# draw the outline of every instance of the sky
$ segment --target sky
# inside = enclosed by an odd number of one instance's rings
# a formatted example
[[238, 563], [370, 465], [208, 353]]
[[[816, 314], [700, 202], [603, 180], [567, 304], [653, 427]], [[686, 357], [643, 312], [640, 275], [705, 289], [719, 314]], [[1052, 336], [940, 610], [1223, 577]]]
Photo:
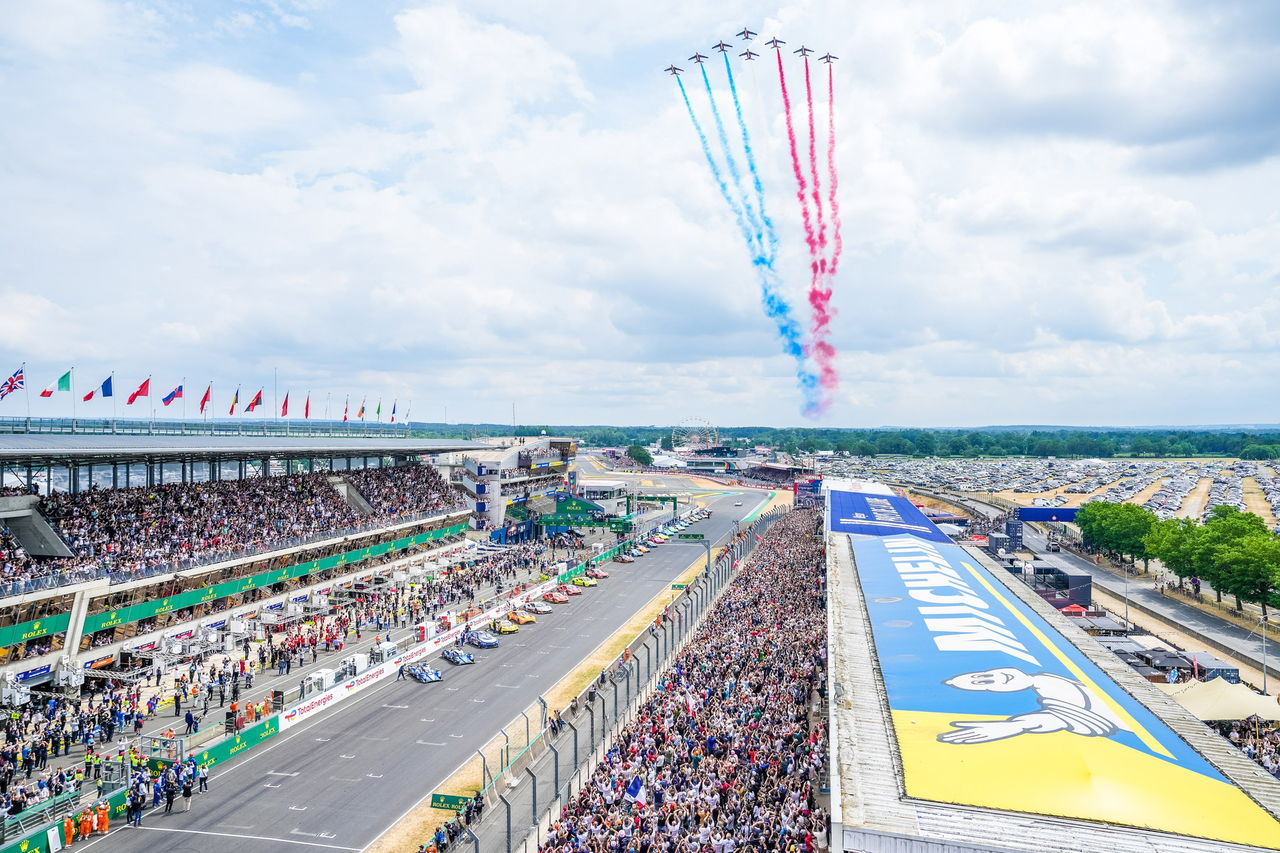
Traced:
[[[151, 375], [155, 395], [185, 381], [188, 415], [211, 380], [214, 414], [225, 416], [232, 392], [273, 395], [312, 396], [313, 416], [380, 399], [421, 421], [502, 422], [539, 423], [669, 424], [700, 417], [722, 425], [1187, 424], [1277, 422], [1280, 125], [1280, 5], [1264, 2], [794, 2], [435, 2], [5, 0], [0, 7], [0, 374], [26, 363], [32, 415], [69, 415], [72, 395], [37, 393], [74, 365], [78, 415], [111, 416], [112, 401], [78, 399], [112, 372], [119, 396]], [[824, 417], [804, 417], [793, 366], [763, 310], [751, 258], [712, 177], [667, 66], [724, 39], [746, 26], [765, 37], [833, 53], [843, 260], [832, 286], [839, 389]], [[778, 226], [782, 288], [805, 327], [808, 265], [774, 64], [734, 60], [770, 214]], [[26, 415], [21, 393], [0, 401], [0, 417]], [[146, 417], [151, 399], [129, 407], [117, 396], [115, 412]], [[695, 106], [706, 108], [706, 92], [686, 73]], [[725, 106], [723, 65], [709, 76]], [[792, 89], [803, 67], [785, 55]]]

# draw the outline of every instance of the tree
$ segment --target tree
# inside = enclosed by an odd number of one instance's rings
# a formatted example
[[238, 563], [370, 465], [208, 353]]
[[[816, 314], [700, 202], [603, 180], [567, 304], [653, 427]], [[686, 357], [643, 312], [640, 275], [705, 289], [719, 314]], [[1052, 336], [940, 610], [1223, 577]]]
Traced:
[[1143, 542], [1151, 556], [1161, 561], [1167, 569], [1179, 577], [1180, 581], [1195, 574], [1195, 557], [1197, 546], [1197, 539], [1203, 530], [1199, 523], [1190, 518], [1172, 518], [1155, 522]]
[[652, 465], [653, 461], [652, 455], [645, 447], [638, 445], [630, 445], [625, 454], [642, 466], [647, 467]]
[[1221, 602], [1226, 587], [1231, 585], [1230, 574], [1230, 562], [1219, 558], [1218, 551], [1232, 549], [1240, 540], [1253, 535], [1264, 535], [1269, 532], [1264, 521], [1257, 515], [1241, 511], [1235, 506], [1219, 505], [1212, 508], [1196, 544], [1193, 560], [1196, 574], [1214, 587], [1217, 601]]
[[672, 437], [669, 433], [662, 435], [660, 445], [663, 450], [673, 450], [673, 442]]
[[1221, 579], [1224, 591], [1234, 596], [1237, 611], [1242, 609], [1241, 600], [1260, 604], [1264, 617], [1280, 586], [1280, 539], [1270, 533], [1255, 533], [1236, 540], [1233, 544], [1218, 549], [1214, 552], [1215, 568]]

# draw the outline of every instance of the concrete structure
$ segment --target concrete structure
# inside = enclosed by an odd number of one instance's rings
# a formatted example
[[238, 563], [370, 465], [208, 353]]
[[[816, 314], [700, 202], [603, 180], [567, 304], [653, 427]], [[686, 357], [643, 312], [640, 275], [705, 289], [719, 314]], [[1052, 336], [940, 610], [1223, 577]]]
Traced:
[[491, 438], [484, 441], [491, 449], [470, 450], [464, 453], [464, 468], [460, 483], [473, 513], [473, 524], [477, 530], [495, 530], [505, 526], [508, 506], [527, 503], [540, 497], [552, 495], [563, 488], [570, 465], [576, 456], [577, 439], [562, 437], [537, 436], [533, 437]]

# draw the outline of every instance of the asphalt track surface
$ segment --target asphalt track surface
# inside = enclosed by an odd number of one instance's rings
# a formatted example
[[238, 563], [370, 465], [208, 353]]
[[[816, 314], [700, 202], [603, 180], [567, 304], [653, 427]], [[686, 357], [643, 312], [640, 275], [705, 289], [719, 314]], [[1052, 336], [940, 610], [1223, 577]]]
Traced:
[[[611, 576], [504, 641], [498, 650], [472, 650], [478, 663], [458, 668], [432, 658], [446, 678], [436, 685], [391, 680], [335, 707], [334, 711], [284, 732], [264, 746], [215, 769], [208, 793], [194, 797], [191, 811], [147, 809], [140, 830], [124, 827], [76, 849], [178, 853], [251, 849], [256, 853], [303, 853], [307, 850], [361, 850], [441, 784], [499, 730], [579, 664], [595, 647], [704, 553], [701, 545], [672, 542], [660, 546], [631, 564], [608, 563]], [[716, 542], [766, 500], [768, 492], [726, 490], [723, 496], [702, 499], [714, 515], [690, 528]]]

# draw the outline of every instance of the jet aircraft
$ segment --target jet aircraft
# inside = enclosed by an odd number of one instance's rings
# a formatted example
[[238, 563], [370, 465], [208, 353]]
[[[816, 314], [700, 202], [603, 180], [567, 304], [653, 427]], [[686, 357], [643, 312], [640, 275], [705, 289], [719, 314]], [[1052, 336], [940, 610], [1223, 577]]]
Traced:
[[776, 50], [780, 49], [781, 44], [782, 46], [786, 42], [775, 37], [765, 43], [769, 47]]
[[674, 76], [678, 76], [682, 71], [682, 69], [673, 65], [669, 66], [664, 71]]
[[840, 58], [829, 53], [828, 53], [818, 59], [823, 62], [829, 64], [833, 61]]
[[739, 38], [745, 40], [750, 40], [757, 34], [749, 30], [749, 29], [745, 27], [742, 31], [734, 35]]
[[693, 56], [689, 57], [689, 61], [696, 62], [694, 63], [702, 64], [708, 57], [696, 52]]
[[814, 52], [813, 50], [803, 46], [798, 49], [792, 52], [798, 54], [806, 58], [809, 54]]
[[726, 53], [730, 48], [731, 46], [721, 41], [714, 45], [713, 44], [713, 49], [717, 50], [722, 53]]
[[739, 56], [744, 57], [746, 61], [750, 61], [760, 55], [748, 49]]

